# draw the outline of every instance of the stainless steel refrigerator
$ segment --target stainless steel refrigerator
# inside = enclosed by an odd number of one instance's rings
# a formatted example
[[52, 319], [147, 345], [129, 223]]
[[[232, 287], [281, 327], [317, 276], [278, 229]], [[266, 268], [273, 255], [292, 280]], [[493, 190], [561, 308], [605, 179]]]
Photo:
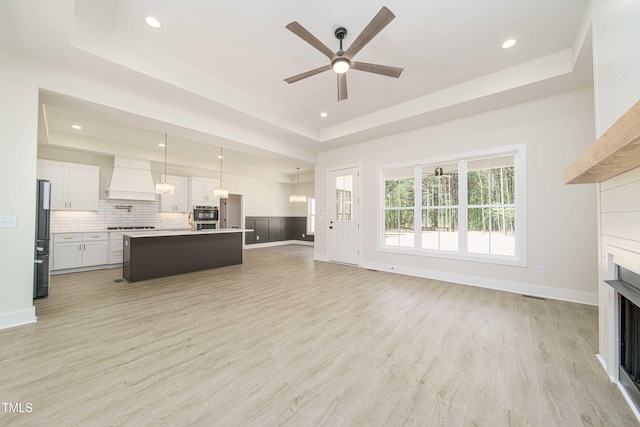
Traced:
[[44, 297], [48, 295], [49, 287], [49, 271], [50, 227], [50, 205], [51, 185], [48, 180], [37, 180], [36, 226], [35, 247], [34, 274], [34, 298]]

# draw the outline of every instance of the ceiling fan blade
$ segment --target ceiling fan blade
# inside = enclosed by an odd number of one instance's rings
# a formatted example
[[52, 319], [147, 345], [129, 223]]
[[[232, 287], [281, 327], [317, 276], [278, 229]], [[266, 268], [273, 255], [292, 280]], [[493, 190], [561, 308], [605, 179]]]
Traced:
[[400, 76], [404, 69], [402, 68], [383, 65], [366, 63], [360, 62], [351, 62], [351, 68], [357, 70], [397, 78]]
[[347, 85], [346, 74], [348, 73], [346, 73], [337, 74], [338, 100], [338, 101], [345, 100], [348, 98], [347, 93]]
[[318, 74], [322, 72], [327, 71], [331, 69], [331, 65], [330, 64], [323, 66], [291, 77], [283, 80], [290, 84], [311, 76]]
[[289, 30], [317, 49], [331, 60], [335, 57], [335, 53], [314, 36], [312, 34], [296, 21], [294, 21], [285, 26]]
[[383, 6], [377, 14], [358, 36], [345, 52], [344, 56], [350, 59], [356, 54], [380, 32], [385, 27], [396, 17], [387, 7]]

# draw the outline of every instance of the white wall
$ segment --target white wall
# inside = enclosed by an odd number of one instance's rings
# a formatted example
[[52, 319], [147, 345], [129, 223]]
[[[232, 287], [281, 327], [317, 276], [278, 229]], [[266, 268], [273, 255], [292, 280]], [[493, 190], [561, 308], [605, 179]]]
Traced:
[[[563, 172], [593, 141], [594, 124], [593, 113], [593, 91], [588, 88], [548, 98], [342, 148], [320, 153], [316, 173], [316, 195], [318, 207], [326, 210], [327, 169], [352, 164], [361, 164], [361, 265], [389, 270], [391, 266], [397, 271], [460, 282], [595, 304], [597, 288], [597, 261], [596, 216], [594, 210], [596, 192], [594, 186], [564, 186]], [[382, 252], [377, 249], [378, 181], [377, 168], [386, 165], [432, 158], [522, 143], [526, 144], [527, 178], [528, 267], [518, 267]], [[327, 259], [327, 224], [319, 211], [315, 241], [315, 255], [317, 259]], [[536, 266], [545, 266], [546, 275], [536, 275]]]
[[[613, 0], [595, 0], [593, 10], [594, 84], [596, 111], [596, 139], [600, 136], [631, 107], [640, 100], [640, 30], [640, 0], [617, 1]], [[600, 257], [600, 277], [604, 279], [611, 278], [612, 273], [608, 268], [608, 255], [611, 247], [623, 248], [640, 253], [640, 167], [599, 184], [600, 190], [598, 204], [600, 239], [599, 251]], [[615, 329], [616, 321], [614, 317], [615, 297], [612, 287], [599, 280], [599, 302], [600, 356], [611, 378], [617, 378], [617, 353], [615, 347], [615, 338], [612, 333]]]
[[38, 92], [31, 73], [12, 67], [11, 57], [0, 50], [0, 125], [0, 210], [0, 216], [17, 216], [17, 228], [0, 228], [0, 308], [0, 328], [36, 321], [33, 304], [33, 270], [35, 226], [35, 201]]

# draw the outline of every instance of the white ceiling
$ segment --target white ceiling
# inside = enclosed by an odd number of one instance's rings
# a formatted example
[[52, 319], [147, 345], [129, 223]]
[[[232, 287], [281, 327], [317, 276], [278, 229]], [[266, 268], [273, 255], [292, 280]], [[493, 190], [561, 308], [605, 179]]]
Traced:
[[[294, 170], [296, 165], [312, 171], [315, 153], [328, 149], [552, 94], [592, 85], [587, 0], [465, 0], [453, 1], [375, 0], [327, 0], [319, 2], [242, 0], [4, 0], [0, 6], [0, 47], [85, 74], [108, 74], [114, 81], [152, 88], [160, 101], [179, 100], [185, 108], [201, 108], [229, 126], [219, 132], [177, 129], [121, 111], [116, 112], [51, 93], [43, 94], [50, 134], [66, 139], [70, 120], [83, 120], [86, 137], [125, 144], [155, 143], [166, 131], [191, 154], [221, 146], [239, 154], [232, 160], [256, 167], [277, 171]], [[397, 17], [357, 54], [355, 60], [405, 68], [399, 80], [354, 70], [348, 72], [349, 100], [337, 102], [336, 75], [331, 70], [289, 85], [282, 79], [328, 64], [326, 57], [284, 27], [296, 20], [332, 50], [339, 49], [333, 31], [343, 25], [349, 32], [344, 42], [345, 50], [384, 4]], [[146, 15], [158, 17], [164, 27], [154, 31], [143, 22]], [[500, 46], [507, 38], [516, 38], [519, 44], [507, 51]], [[228, 130], [234, 126], [244, 132]]]

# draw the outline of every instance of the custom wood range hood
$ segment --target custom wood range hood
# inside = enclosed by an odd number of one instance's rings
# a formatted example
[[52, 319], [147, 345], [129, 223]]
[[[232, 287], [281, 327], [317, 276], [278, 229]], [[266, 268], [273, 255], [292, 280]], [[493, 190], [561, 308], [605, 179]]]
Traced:
[[631, 108], [583, 153], [570, 167], [565, 170], [564, 177], [565, 184], [595, 183], [603, 181], [640, 166], [640, 101]]

